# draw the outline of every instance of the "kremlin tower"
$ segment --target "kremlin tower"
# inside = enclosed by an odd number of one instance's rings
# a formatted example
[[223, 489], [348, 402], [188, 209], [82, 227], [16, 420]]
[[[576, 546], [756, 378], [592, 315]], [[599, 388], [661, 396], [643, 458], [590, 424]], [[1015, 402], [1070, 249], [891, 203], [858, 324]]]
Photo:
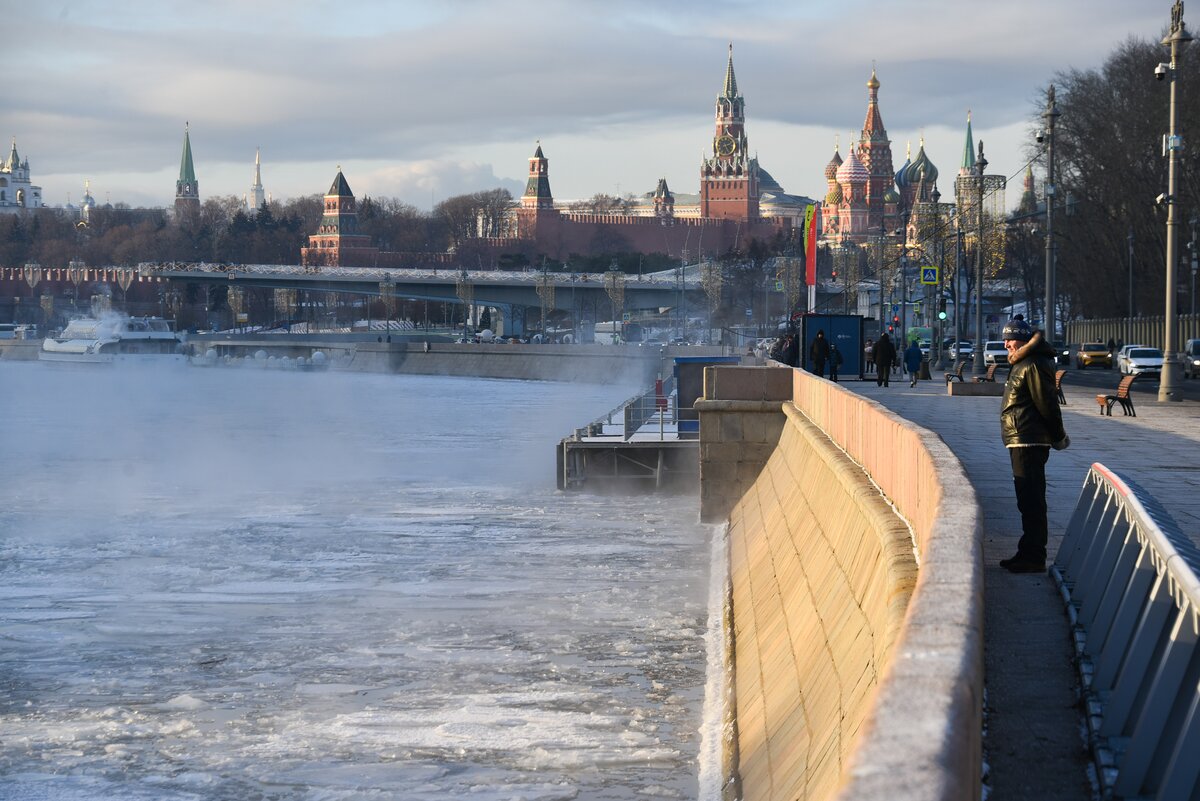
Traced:
[[732, 43], [730, 45], [723, 91], [716, 99], [715, 127], [712, 158], [703, 159], [700, 176], [700, 218], [757, 220], [759, 216], [759, 170], [756, 161], [749, 157], [748, 142], [744, 129], [744, 99], [738, 91], [732, 59]]
[[200, 206], [197, 181], [193, 163], [188, 127], [185, 122], [185, 137], [179, 177], [176, 186], [175, 208], [177, 215], [198, 210]]
[[379, 252], [371, 243], [370, 237], [359, 233], [355, 198], [339, 166], [332, 184], [323, 201], [323, 214], [317, 233], [309, 236], [309, 245], [301, 250], [302, 263], [306, 265], [327, 266], [376, 266]]

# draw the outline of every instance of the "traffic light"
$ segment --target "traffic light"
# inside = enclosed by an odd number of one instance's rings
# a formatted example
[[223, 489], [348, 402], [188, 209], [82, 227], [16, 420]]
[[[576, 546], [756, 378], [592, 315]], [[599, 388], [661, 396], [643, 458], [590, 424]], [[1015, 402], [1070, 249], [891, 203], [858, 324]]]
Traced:
[[836, 268], [832, 270], [832, 279], [835, 280], [837, 279], [837, 275], [838, 275]]
[[899, 323], [900, 319], [898, 315], [894, 316], [893, 317], [893, 323]]
[[888, 332], [890, 333], [894, 332], [894, 327], [891, 325], [889, 325], [888, 328]]
[[947, 319], [947, 313], [944, 311], [940, 311], [938, 315], [938, 319], [943, 321]]

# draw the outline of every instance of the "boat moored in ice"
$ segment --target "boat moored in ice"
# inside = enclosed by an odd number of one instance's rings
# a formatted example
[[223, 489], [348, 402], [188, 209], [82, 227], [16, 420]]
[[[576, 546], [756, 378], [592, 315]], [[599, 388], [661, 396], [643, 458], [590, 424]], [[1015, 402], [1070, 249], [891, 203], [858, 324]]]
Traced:
[[122, 315], [107, 315], [100, 318], [80, 318], [71, 321], [59, 336], [45, 338], [39, 357], [41, 361], [89, 363], [138, 362], [185, 361], [182, 341], [166, 319], [154, 317], [130, 317]]

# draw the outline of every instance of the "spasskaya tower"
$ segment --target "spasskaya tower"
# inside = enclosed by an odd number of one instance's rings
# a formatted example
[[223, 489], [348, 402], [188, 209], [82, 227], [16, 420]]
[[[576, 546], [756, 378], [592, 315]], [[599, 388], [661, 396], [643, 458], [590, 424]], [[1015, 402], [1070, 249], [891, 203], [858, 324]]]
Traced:
[[732, 58], [732, 44], [730, 44], [728, 61], [723, 90], [716, 100], [715, 127], [712, 158], [704, 158], [701, 169], [700, 188], [700, 217], [707, 218], [757, 220], [759, 216], [759, 181], [757, 161], [750, 158], [744, 127], [744, 98], [738, 93]]

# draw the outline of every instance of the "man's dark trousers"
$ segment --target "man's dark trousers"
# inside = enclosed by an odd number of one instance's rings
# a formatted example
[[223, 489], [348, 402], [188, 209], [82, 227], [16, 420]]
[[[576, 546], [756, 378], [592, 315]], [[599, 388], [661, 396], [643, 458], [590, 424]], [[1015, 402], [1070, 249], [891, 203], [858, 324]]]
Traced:
[[1014, 447], [1009, 449], [1018, 508], [1021, 514], [1023, 533], [1018, 544], [1018, 557], [1030, 561], [1045, 562], [1048, 535], [1045, 466], [1048, 460], [1050, 448], [1046, 447]]

